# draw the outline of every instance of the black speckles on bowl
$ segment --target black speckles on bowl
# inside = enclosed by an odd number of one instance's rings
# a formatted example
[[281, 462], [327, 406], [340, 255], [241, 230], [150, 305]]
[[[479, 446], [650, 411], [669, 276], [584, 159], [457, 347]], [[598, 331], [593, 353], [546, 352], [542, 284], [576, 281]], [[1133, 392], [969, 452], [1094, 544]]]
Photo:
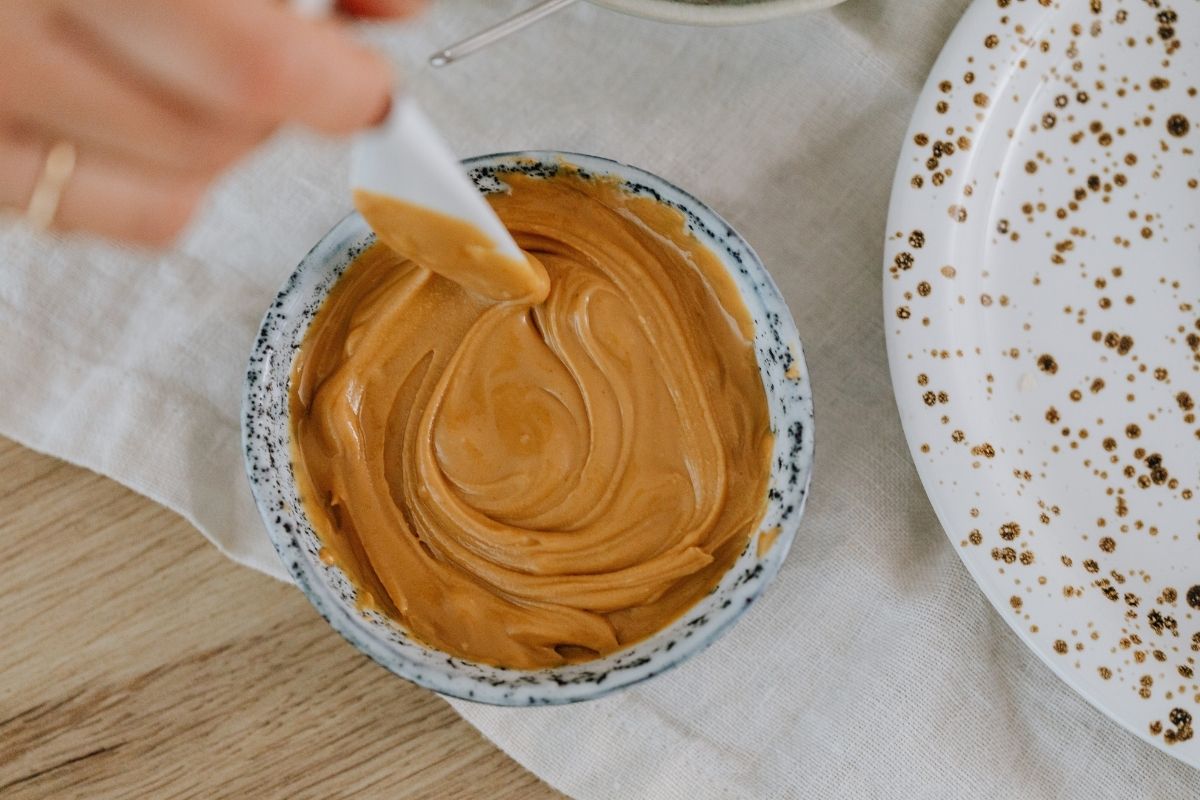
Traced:
[[[756, 325], [755, 347], [776, 438], [767, 510], [759, 532], [715, 589], [672, 626], [629, 648], [593, 662], [530, 672], [504, 669], [448, 657], [413, 640], [398, 624], [378, 614], [357, 611], [354, 587], [339, 568], [320, 563], [320, 542], [304, 514], [291, 468], [288, 411], [288, 384], [293, 359], [308, 326], [328, 291], [358, 254], [375, 240], [366, 223], [355, 213], [344, 219], [304, 258], [268, 310], [250, 358], [243, 398], [243, 438], [247, 475], [268, 533], [295, 580], [324, 618], [351, 643], [393, 673], [440, 693], [491, 704], [529, 707], [593, 699], [661, 673], [707, 647], [745, 611], [779, 569], [794, 538], [807, 493], [813, 453], [812, 395], [799, 337], [781, 295], [755, 254], [724, 220], [687, 193], [644, 171], [602, 158], [547, 150], [484, 156], [464, 161], [465, 170], [482, 192], [504, 191], [504, 177], [515, 172], [545, 177], [555, 175], [564, 159], [588, 175], [616, 176], [630, 193], [651, 197], [683, 212], [690, 230], [719, 256], [741, 291]], [[758, 536], [779, 536], [760, 556]]]

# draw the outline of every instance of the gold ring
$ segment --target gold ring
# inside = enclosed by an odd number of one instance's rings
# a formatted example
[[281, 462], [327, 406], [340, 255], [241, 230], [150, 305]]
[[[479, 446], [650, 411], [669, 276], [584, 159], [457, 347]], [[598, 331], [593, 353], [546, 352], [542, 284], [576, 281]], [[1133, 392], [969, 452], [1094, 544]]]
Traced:
[[42, 172], [33, 190], [25, 215], [27, 221], [33, 228], [44, 231], [50, 227], [56, 216], [63, 192], [75, 169], [77, 153], [75, 146], [69, 142], [61, 141], [54, 144], [48, 152]]

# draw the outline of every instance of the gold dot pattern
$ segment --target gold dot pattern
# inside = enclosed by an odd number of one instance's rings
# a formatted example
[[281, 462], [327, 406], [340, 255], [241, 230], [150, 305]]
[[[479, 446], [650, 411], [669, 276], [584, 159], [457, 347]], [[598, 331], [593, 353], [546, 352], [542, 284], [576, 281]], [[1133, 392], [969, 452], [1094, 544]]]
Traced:
[[1193, 738], [1193, 716], [1200, 704], [1200, 573], [1200, 287], [1200, 7], [1146, 0], [982, 0], [971, 7], [934, 69], [917, 109], [898, 167], [884, 257], [885, 327], [900, 409], [918, 469], [948, 534], [996, 608], [1046, 662], [1127, 727], [1180, 757], [1200, 766], [1200, 738]]

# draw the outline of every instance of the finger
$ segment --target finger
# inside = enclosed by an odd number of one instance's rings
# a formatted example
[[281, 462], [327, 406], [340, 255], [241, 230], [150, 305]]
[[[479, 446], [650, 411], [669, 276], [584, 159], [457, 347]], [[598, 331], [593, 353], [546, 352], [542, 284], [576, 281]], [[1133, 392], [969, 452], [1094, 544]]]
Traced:
[[[124, 241], [159, 246], [169, 245], [183, 231], [203, 197], [204, 183], [139, 173], [120, 164], [84, 152], [80, 153], [75, 169], [64, 188], [53, 227], [62, 230], [81, 230]], [[0, 206], [23, 212], [41, 174], [46, 155], [46, 148], [30, 141], [10, 138], [0, 141]]]
[[83, 151], [138, 163], [145, 167], [198, 175], [212, 175], [239, 157], [269, 133], [269, 129], [247, 130], [244, 125], [217, 124], [168, 103], [112, 71], [102, 58], [89, 57], [87, 42], [52, 39], [37, 42], [10, 42], [9, 47], [20, 51], [11, 54], [40, 78], [37, 82], [14, 80], [4, 91], [11, 123], [28, 134], [36, 133], [39, 139], [71, 141]]
[[322, 131], [336, 133], [351, 131], [377, 122], [386, 110], [392, 82], [390, 68], [381, 56], [356, 42], [342, 26], [330, 20], [302, 19], [283, 6], [258, 0], [179, 0], [169, 3], [147, 3], [134, 0], [68, 0], [73, 15], [136, 69], [224, 115], [277, 123], [295, 121]]
[[424, 10], [427, 4], [425, 0], [339, 0], [337, 6], [340, 11], [353, 16], [369, 18], [401, 18], [414, 15]]

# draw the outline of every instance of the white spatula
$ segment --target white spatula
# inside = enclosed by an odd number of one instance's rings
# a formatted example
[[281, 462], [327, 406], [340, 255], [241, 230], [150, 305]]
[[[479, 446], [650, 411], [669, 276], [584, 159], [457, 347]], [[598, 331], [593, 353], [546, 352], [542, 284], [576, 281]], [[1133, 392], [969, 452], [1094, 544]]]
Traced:
[[387, 120], [378, 127], [357, 136], [352, 146], [350, 180], [356, 206], [383, 242], [401, 255], [476, 292], [496, 301], [522, 300], [540, 303], [548, 291], [549, 281], [542, 265], [522, 252], [423, 112], [411, 97], [397, 97]]

